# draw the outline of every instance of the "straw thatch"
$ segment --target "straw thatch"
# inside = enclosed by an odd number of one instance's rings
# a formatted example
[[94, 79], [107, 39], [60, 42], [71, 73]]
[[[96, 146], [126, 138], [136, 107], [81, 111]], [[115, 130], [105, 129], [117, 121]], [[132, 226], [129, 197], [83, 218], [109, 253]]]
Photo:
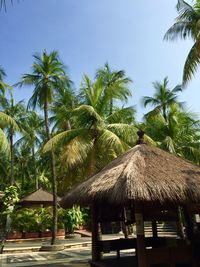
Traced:
[[[53, 203], [53, 195], [50, 193], [46, 191], [41, 188], [36, 190], [35, 191], [21, 199], [19, 202], [19, 204], [48, 204], [52, 205]], [[60, 198], [58, 198], [58, 201], [60, 201]]]
[[170, 202], [180, 202], [182, 203], [187, 202], [200, 201], [200, 167], [193, 164], [181, 158], [168, 153], [158, 148], [149, 146], [144, 144], [136, 146], [117, 158], [95, 175], [79, 185], [65, 196], [61, 201], [61, 206], [66, 207], [73, 204], [88, 205], [95, 202], [99, 204], [105, 202], [112, 204], [124, 204], [136, 201], [149, 202], [157, 202], [161, 203]]

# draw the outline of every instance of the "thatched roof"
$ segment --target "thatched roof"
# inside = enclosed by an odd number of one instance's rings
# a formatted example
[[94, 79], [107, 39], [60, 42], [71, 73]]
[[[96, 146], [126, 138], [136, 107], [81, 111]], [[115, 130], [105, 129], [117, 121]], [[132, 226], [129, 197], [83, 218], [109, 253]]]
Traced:
[[200, 201], [200, 167], [193, 164], [181, 158], [166, 152], [158, 148], [143, 144], [141, 145], [137, 145], [110, 163], [98, 173], [79, 185], [66, 195], [61, 201], [61, 206], [66, 207], [73, 204], [88, 205], [94, 202], [99, 203], [106, 202], [112, 204], [125, 204], [133, 201], [152, 202], [157, 202], [161, 203], [170, 202], [180, 202], [182, 203], [187, 202]]
[[[52, 204], [53, 202], [53, 195], [50, 193], [46, 191], [41, 188], [37, 190], [36, 190], [30, 194], [26, 196], [19, 201], [19, 204]], [[60, 201], [60, 198], [58, 198], [58, 201]]]

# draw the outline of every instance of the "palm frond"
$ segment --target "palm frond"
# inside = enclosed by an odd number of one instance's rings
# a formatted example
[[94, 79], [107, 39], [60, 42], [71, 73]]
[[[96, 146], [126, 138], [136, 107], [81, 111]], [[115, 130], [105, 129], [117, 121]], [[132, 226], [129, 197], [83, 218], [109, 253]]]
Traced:
[[8, 115], [3, 112], [0, 112], [0, 126], [4, 127], [10, 125], [8, 126], [12, 126], [14, 129], [19, 131], [20, 130], [18, 125], [17, 124], [14, 119], [13, 119]]
[[98, 140], [98, 144], [97, 145], [101, 147], [111, 148], [119, 154], [123, 153], [125, 151], [124, 148], [122, 140], [115, 134], [111, 131], [107, 129], [104, 129]]
[[0, 151], [5, 153], [5, 151], [8, 155], [8, 151], [9, 153], [10, 147], [8, 141], [2, 129], [0, 127]]
[[93, 125], [100, 125], [104, 122], [103, 121], [101, 117], [95, 110], [92, 106], [86, 105], [82, 105], [79, 107], [74, 109], [73, 113], [76, 117], [77, 115], [77, 120], [78, 124], [88, 126], [86, 127], [91, 127]]
[[200, 39], [198, 39], [193, 46], [190, 51], [188, 55], [184, 66], [183, 77], [183, 86], [186, 86], [187, 84], [192, 78], [197, 70], [198, 67], [200, 62], [200, 52], [199, 54], [200, 48]]
[[43, 153], [45, 153], [53, 149], [58, 148], [59, 144], [62, 143], [66, 143], [78, 136], [81, 135], [85, 135], [86, 131], [85, 129], [74, 129], [72, 130], [65, 131], [61, 133], [60, 133], [53, 137], [44, 145], [43, 149]]
[[77, 136], [71, 140], [64, 146], [63, 147], [61, 155], [61, 160], [66, 166], [66, 167], [70, 169], [76, 166], [76, 167], [84, 164], [89, 154], [93, 147], [93, 142], [90, 140], [85, 139], [83, 136]]

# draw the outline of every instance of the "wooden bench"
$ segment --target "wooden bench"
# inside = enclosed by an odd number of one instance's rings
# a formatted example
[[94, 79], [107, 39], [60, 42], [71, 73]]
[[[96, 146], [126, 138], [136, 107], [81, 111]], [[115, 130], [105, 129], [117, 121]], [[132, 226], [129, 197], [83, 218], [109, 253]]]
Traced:
[[[117, 257], [120, 258], [120, 250], [131, 249], [136, 249], [137, 245], [137, 239], [135, 238], [129, 238], [127, 239], [123, 238], [119, 238], [121, 239], [107, 240], [102, 240], [98, 242], [99, 251], [105, 253], [109, 253], [112, 251], [116, 251], [117, 253]], [[145, 239], [145, 243], [146, 247], [166, 247], [166, 242], [167, 242], [165, 237], [159, 237], [155, 238], [151, 237], [149, 237]]]
[[117, 251], [117, 258], [120, 258], [120, 250], [129, 249], [137, 248], [136, 247], [136, 239], [133, 238], [129, 239], [120, 238], [120, 239], [109, 240], [105, 240], [99, 241], [98, 245], [100, 253], [101, 252], [106, 253], [110, 253], [112, 251]]

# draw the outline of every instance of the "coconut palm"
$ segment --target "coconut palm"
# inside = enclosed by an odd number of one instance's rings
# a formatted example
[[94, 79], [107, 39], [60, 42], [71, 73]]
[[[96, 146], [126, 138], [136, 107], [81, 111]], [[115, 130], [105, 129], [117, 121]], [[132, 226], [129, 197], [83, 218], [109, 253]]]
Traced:
[[33, 191], [34, 189], [34, 187], [32, 185], [32, 171], [33, 163], [31, 155], [31, 149], [26, 143], [18, 142], [16, 143], [15, 144], [15, 158], [16, 174], [15, 176], [18, 184], [20, 184], [20, 187], [22, 194], [25, 190], [25, 188]]
[[[36, 105], [43, 109], [46, 133], [46, 139], [50, 140], [51, 136], [49, 124], [49, 116], [48, 114], [49, 110], [49, 106], [53, 100], [55, 91], [59, 88], [64, 86], [70, 80], [67, 76], [65, 71], [65, 67], [61, 61], [60, 61], [58, 53], [54, 51], [48, 54], [45, 49], [41, 56], [40, 54], [34, 54], [34, 63], [32, 66], [32, 73], [24, 74], [21, 81], [18, 85], [29, 85], [34, 86], [34, 91], [32, 96], [28, 103], [28, 107], [36, 108]], [[57, 183], [56, 179], [55, 158], [54, 153], [55, 152], [51, 151], [51, 174], [53, 193], [53, 200], [54, 204], [53, 211], [53, 233], [52, 237], [51, 244], [55, 244], [57, 228]]]
[[132, 81], [130, 78], [126, 77], [125, 72], [124, 70], [120, 70], [118, 71], [112, 70], [108, 64], [109, 63], [105, 63], [104, 67], [97, 70], [96, 74], [96, 78], [101, 80], [103, 86], [104, 92], [104, 96], [103, 103], [108, 104], [109, 104], [109, 115], [111, 115], [113, 111], [113, 101], [118, 100], [126, 102], [131, 95], [131, 92], [128, 87]]
[[176, 154], [187, 159], [199, 164], [200, 162], [200, 154], [199, 150], [200, 146], [199, 125], [199, 121], [196, 115], [191, 113], [187, 111], [180, 110], [177, 104], [170, 105], [169, 111], [167, 115], [167, 121], [164, 117], [159, 111], [152, 113], [147, 114], [145, 117], [145, 132], [156, 142], [158, 146], [165, 150], [169, 151], [171, 153]]
[[178, 13], [178, 17], [176, 18], [176, 22], [169, 28], [164, 37], [165, 40], [173, 41], [177, 39], [178, 38], [180, 38], [184, 40], [188, 38], [192, 39], [194, 43], [191, 49], [190, 50], [185, 62], [183, 73], [183, 83], [185, 86], [187, 82], [191, 80], [197, 70], [200, 60], [200, 2], [198, 1], [193, 5], [188, 4], [186, 1], [182, 0], [178, 0], [178, 2], [176, 8]]
[[[27, 148], [26, 147], [30, 150], [31, 154], [31, 159], [32, 157], [31, 164], [32, 164], [31, 169], [33, 169], [35, 182], [35, 189], [38, 189], [38, 176], [36, 164], [36, 149], [41, 145], [41, 141], [39, 137], [39, 134], [43, 126], [43, 119], [34, 111], [28, 111], [26, 115], [21, 121], [21, 122], [23, 126], [23, 136], [18, 140], [16, 145], [20, 145], [18, 146], [22, 148]], [[24, 149], [23, 150], [22, 152], [26, 150]]]
[[16, 122], [9, 116], [3, 112], [0, 111], [0, 150], [1, 152], [5, 152], [9, 150], [9, 145], [8, 140], [3, 130], [4, 129], [6, 129], [4, 128], [12, 125], [12, 127], [18, 128]]
[[81, 105], [73, 110], [71, 120], [73, 123], [72, 128], [57, 135], [48, 142], [45, 146], [45, 151], [50, 150], [55, 147], [59, 148], [59, 153], [61, 156], [61, 162], [65, 162], [64, 166], [68, 166], [68, 170], [73, 170], [73, 174], [78, 165], [80, 170], [81, 168], [82, 178], [92, 174], [111, 160], [126, 150], [129, 146], [133, 144], [136, 129], [134, 126], [134, 108], [132, 107], [121, 108], [113, 106], [111, 115], [109, 111], [110, 98], [106, 98], [105, 93], [106, 87], [99, 76], [93, 83], [86, 74], [85, 74], [80, 88], [79, 99]]
[[61, 159], [70, 170], [76, 167], [84, 168], [85, 172], [84, 176], [86, 177], [93, 174], [111, 160], [128, 149], [135, 142], [137, 129], [134, 125], [130, 125], [123, 123], [109, 123], [107, 119], [100, 116], [91, 105], [82, 105], [73, 111], [73, 116], [76, 123], [75, 128], [58, 134], [54, 137], [45, 145], [44, 150], [48, 151], [56, 147], [59, 149], [61, 155]]
[[[81, 87], [79, 97], [81, 105], [73, 110], [71, 119], [73, 122], [73, 128], [60, 133], [50, 140], [45, 146], [46, 151], [53, 148], [54, 146], [58, 147], [62, 147], [60, 152], [61, 156], [61, 161], [64, 161], [69, 170], [78, 166], [84, 170], [86, 170], [84, 177], [92, 174], [111, 160], [124, 151], [134, 142], [134, 136], [136, 129], [134, 126], [134, 111], [133, 107], [120, 108], [113, 106], [111, 115], [107, 111], [109, 100], [105, 106], [105, 86], [100, 78], [97, 78], [94, 83], [85, 74]], [[63, 146], [59, 146], [62, 142]], [[126, 123], [126, 119], [129, 124]]]
[[6, 103], [6, 96], [5, 98], [6, 89], [11, 89], [11, 86], [10, 86], [4, 82], [5, 77], [6, 79], [6, 74], [3, 68], [0, 65], [0, 107], [1, 105], [1, 108], [4, 103], [5, 101]]
[[183, 103], [177, 101], [177, 93], [182, 91], [182, 89], [180, 85], [178, 85], [174, 88], [171, 91], [168, 87], [168, 79], [166, 76], [163, 81], [163, 83], [157, 82], [157, 81], [153, 83], [153, 86], [155, 90], [154, 96], [153, 97], [145, 96], [143, 98], [143, 100], [142, 100], [145, 107], [149, 105], [151, 105], [155, 107], [153, 111], [150, 112], [154, 112], [155, 110], [159, 110], [166, 121], [167, 121], [167, 117], [169, 109], [172, 104], [177, 103], [181, 108], [183, 105]]
[[53, 132], [57, 129], [58, 131], [62, 131], [70, 129], [71, 129], [71, 125], [72, 121], [71, 122], [72, 111], [75, 107], [77, 101], [74, 92], [71, 87], [62, 87], [57, 91], [55, 95], [55, 99], [52, 106], [51, 111], [53, 115], [53, 117], [51, 117], [51, 121], [54, 122]]
[[25, 113], [25, 107], [23, 103], [23, 101], [18, 101], [20, 102], [15, 103], [12, 93], [10, 93], [10, 99], [4, 99], [6, 100], [3, 104], [3, 109], [5, 114], [9, 115], [15, 121], [17, 125], [17, 127], [16, 127], [13, 125], [12, 124], [7, 127], [6, 127], [10, 144], [10, 183], [12, 186], [15, 182], [14, 175], [14, 137], [16, 133], [22, 130], [22, 127], [21, 120]]

